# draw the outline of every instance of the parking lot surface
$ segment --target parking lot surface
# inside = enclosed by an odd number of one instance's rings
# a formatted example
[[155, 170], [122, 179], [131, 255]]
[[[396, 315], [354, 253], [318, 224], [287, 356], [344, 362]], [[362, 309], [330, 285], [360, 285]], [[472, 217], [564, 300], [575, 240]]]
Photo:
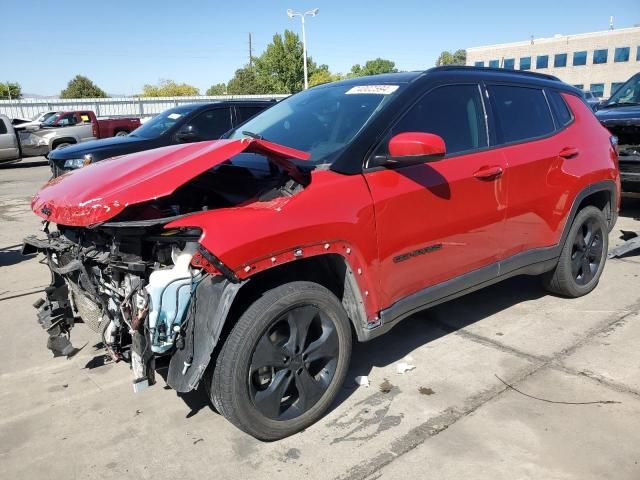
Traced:
[[[52, 358], [32, 306], [48, 283], [47, 269], [37, 258], [20, 256], [21, 239], [39, 228], [39, 220], [29, 209], [30, 198], [50, 175], [45, 161], [37, 158], [24, 163], [0, 168], [0, 346], [0, 469], [4, 478], [62, 479], [159, 478], [252, 478], [390, 479], [403, 478], [546, 479], [639, 479], [640, 469], [640, 256], [608, 261], [598, 288], [586, 297], [570, 300], [547, 295], [534, 277], [515, 278], [406, 319], [388, 335], [355, 347], [351, 370], [338, 401], [321, 421], [295, 436], [273, 443], [262, 443], [236, 429], [211, 409], [202, 391], [179, 396], [159, 377], [156, 386], [134, 395], [127, 363], [106, 362], [95, 335], [81, 324], [73, 330], [73, 345], [85, 347], [72, 359]], [[619, 243], [619, 229], [640, 231], [640, 200], [627, 200], [611, 238], [611, 246]], [[354, 377], [367, 374], [371, 383], [368, 388], [355, 386]], [[396, 366], [403, 361], [416, 368], [399, 375]]]

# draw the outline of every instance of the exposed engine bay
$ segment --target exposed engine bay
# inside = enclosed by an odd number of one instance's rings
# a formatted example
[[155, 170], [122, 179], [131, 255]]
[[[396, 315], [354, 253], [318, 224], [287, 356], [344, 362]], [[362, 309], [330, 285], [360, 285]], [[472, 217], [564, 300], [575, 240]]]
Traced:
[[113, 361], [131, 362], [134, 392], [154, 383], [155, 357], [171, 355], [168, 383], [178, 391], [187, 391], [196, 387], [206, 367], [220, 332], [221, 322], [230, 307], [231, 302], [241, 283], [217, 258], [198, 243], [201, 233], [199, 229], [165, 229], [164, 225], [177, 217], [207, 210], [237, 207], [293, 195], [303, 190], [310, 180], [308, 171], [297, 169], [293, 175], [259, 155], [244, 153], [198, 175], [175, 190], [171, 195], [129, 206], [108, 222], [88, 227], [57, 226], [57, 230], [49, 231], [49, 222], [44, 221], [45, 236], [30, 236], [25, 239], [23, 253], [44, 252], [52, 275], [52, 283], [46, 290], [46, 298], [35, 303], [39, 322], [49, 335], [47, 347], [57, 356], [73, 356], [78, 350], [70, 342], [70, 333], [76, 322], [81, 321], [98, 334]]

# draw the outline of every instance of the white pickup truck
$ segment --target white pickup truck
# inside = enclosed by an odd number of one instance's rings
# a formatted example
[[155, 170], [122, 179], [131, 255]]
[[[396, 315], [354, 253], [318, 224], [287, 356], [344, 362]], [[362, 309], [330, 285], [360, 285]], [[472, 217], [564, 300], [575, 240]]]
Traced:
[[0, 115], [0, 163], [13, 163], [21, 160], [21, 154], [19, 141], [10, 119], [4, 115]]

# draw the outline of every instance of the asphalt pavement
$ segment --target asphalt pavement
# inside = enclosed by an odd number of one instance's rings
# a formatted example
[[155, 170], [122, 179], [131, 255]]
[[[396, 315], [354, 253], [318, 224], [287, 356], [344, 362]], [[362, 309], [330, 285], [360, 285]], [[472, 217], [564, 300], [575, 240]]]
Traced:
[[[322, 420], [297, 436], [266, 444], [242, 433], [211, 409], [202, 391], [179, 396], [162, 381], [140, 394], [133, 394], [128, 364], [107, 362], [94, 334], [81, 324], [73, 330], [73, 343], [84, 348], [73, 359], [54, 358], [45, 347], [47, 337], [36, 322], [32, 303], [41, 297], [50, 277], [38, 258], [20, 256], [21, 239], [41, 227], [38, 218], [29, 209], [30, 198], [51, 175], [43, 158], [0, 168], [0, 468], [2, 479], [166, 479], [266, 479], [395, 479], [399, 478], [470, 479], [640, 479], [640, 255], [609, 261], [596, 291], [573, 301], [545, 294], [536, 277], [515, 278], [419, 314], [401, 323], [388, 335], [355, 347], [350, 374], [339, 398]], [[640, 200], [629, 199], [610, 238], [612, 246], [619, 243], [619, 229], [640, 231]], [[367, 374], [370, 387], [357, 387], [354, 377]], [[416, 368], [399, 375], [396, 366], [403, 361]]]

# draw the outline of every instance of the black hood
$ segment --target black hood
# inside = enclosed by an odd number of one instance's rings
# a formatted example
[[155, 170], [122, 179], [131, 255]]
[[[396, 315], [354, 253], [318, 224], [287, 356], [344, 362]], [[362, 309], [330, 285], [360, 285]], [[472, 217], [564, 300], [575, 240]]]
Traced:
[[122, 137], [115, 137], [85, 142], [60, 149], [53, 150], [49, 155], [49, 159], [54, 162], [72, 159], [82, 158], [86, 155], [91, 155], [94, 162], [112, 157], [146, 150], [165, 145], [161, 139], [147, 139], [130, 135]]

